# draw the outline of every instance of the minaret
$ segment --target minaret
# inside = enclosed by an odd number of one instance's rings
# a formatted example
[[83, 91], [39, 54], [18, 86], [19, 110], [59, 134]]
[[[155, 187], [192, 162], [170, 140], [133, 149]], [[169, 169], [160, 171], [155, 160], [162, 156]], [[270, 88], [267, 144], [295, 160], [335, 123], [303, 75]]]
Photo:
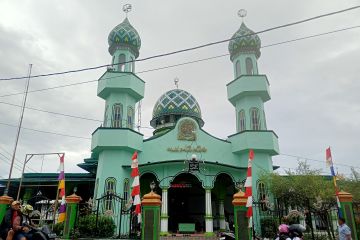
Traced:
[[[267, 129], [266, 122], [266, 118], [264, 108], [264, 103], [270, 100], [269, 83], [265, 74], [259, 74], [257, 59], [258, 60], [260, 56], [261, 41], [259, 37], [245, 25], [243, 19], [241, 25], [237, 32], [233, 35], [228, 47], [234, 70], [234, 80], [227, 84], [227, 89], [228, 99], [235, 108], [236, 118], [236, 134], [229, 137], [233, 145], [233, 152], [242, 155], [246, 165], [247, 161], [247, 154], [249, 149], [253, 149], [258, 157], [258, 164], [267, 171], [271, 172], [273, 167], [271, 157], [279, 153], [277, 135], [272, 131]], [[239, 10], [239, 16], [243, 18], [247, 15], [245, 10]]]
[[[124, 187], [126, 179], [130, 174], [124, 170], [122, 166], [128, 164], [131, 160], [131, 156], [135, 151], [142, 151], [143, 135], [134, 130], [135, 104], [143, 98], [145, 83], [134, 73], [135, 69], [135, 60], [139, 55], [139, 51], [141, 44], [140, 36], [136, 30], [130, 23], [127, 17], [117, 26], [108, 35], [109, 51], [112, 57], [111, 65], [98, 81], [97, 95], [101, 98], [105, 100], [104, 121], [101, 127], [95, 130], [92, 136], [92, 158], [97, 160], [98, 167], [97, 168], [95, 190], [94, 197], [98, 198], [108, 193], [114, 192], [121, 195], [125, 192]], [[131, 10], [131, 5], [125, 5], [123, 10], [127, 13]]]

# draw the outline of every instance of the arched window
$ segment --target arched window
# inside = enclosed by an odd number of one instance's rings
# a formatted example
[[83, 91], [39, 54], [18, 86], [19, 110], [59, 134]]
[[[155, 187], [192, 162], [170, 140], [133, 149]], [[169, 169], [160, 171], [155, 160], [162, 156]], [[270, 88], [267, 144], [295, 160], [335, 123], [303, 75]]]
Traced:
[[106, 127], [107, 127], [108, 113], [108, 105], [106, 105], [105, 108], [104, 117], [104, 121], [103, 126]]
[[253, 63], [251, 58], [249, 57], [247, 57], [246, 60], [246, 74], [248, 75], [252, 75], [254, 74], [253, 67]]
[[258, 201], [260, 202], [261, 206], [261, 210], [265, 211], [267, 210], [266, 199], [267, 201], [266, 196], [266, 188], [264, 182], [260, 181], [259, 180], [257, 185], [258, 193]]
[[118, 71], [122, 71], [121, 72], [125, 71], [125, 66], [126, 58], [125, 54], [120, 54], [119, 56], [119, 60]]
[[124, 196], [123, 194], [124, 200], [128, 200], [129, 198], [129, 193], [130, 189], [129, 180], [130, 179], [126, 178], [124, 180]]
[[132, 107], [130, 106], [128, 107], [127, 116], [127, 127], [129, 128], [133, 128], [134, 115], [134, 111]]
[[241, 74], [241, 70], [240, 61], [238, 61], [240, 60], [236, 61], [235, 67], [236, 71], [236, 77], [239, 77]]
[[122, 126], [122, 105], [120, 104], [114, 104], [113, 106], [112, 123], [112, 127], [115, 128], [121, 128]]
[[246, 125], [245, 118], [245, 111], [243, 110], [242, 109], [239, 113], [238, 117], [239, 125], [239, 132], [241, 132], [245, 130], [246, 130], [246, 126], [245, 123]]
[[257, 108], [253, 108], [250, 110], [251, 124], [251, 129], [254, 130], [260, 130], [260, 123], [259, 116], [259, 112]]
[[116, 184], [117, 182], [115, 178], [114, 177], [110, 177], [105, 180], [105, 195], [110, 195], [108, 196], [106, 197], [104, 202], [105, 206], [105, 210], [112, 210], [113, 208], [113, 196], [111, 196], [111, 194], [116, 194]]

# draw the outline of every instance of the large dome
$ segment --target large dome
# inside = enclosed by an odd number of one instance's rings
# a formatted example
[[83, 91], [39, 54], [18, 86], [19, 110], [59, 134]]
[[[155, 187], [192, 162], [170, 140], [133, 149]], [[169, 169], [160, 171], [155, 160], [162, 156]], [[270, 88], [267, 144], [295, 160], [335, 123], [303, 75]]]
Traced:
[[257, 34], [256, 34], [243, 23], [242, 23], [240, 27], [237, 32], [236, 31], [232, 37], [232, 39], [229, 43], [228, 48], [230, 55], [230, 59], [232, 60], [240, 53], [255, 53], [256, 57], [259, 58], [261, 54], [260, 51], [261, 45], [261, 41]]
[[154, 127], [157, 125], [156, 122], [158, 120], [162, 117], [173, 115], [189, 116], [195, 118], [198, 122], [201, 127], [204, 123], [201, 117], [201, 112], [199, 104], [196, 100], [191, 94], [186, 91], [179, 89], [174, 89], [167, 92], [160, 97], [156, 103], [153, 110], [153, 118], [150, 124]]
[[110, 33], [108, 37], [109, 51], [112, 56], [117, 46], [118, 47], [126, 47], [130, 48], [133, 52], [136, 58], [139, 56], [139, 50], [141, 46], [141, 41], [140, 36], [136, 30], [130, 23], [128, 19], [129, 18], [125, 18], [123, 22], [116, 26]]

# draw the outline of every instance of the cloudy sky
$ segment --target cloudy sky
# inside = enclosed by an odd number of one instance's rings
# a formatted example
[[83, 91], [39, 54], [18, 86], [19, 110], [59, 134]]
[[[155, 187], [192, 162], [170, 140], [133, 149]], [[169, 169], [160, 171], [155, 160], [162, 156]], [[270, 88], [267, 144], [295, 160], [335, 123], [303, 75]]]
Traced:
[[[237, 15], [238, 10], [244, 8], [249, 12], [245, 20], [248, 27], [257, 31], [322, 14], [360, 5], [360, 1], [352, 0], [345, 1], [337, 0], [270, 1], [200, 0], [194, 1], [174, 0], [170, 1], [160, 0], [99, 1], [93, 0], [32, 1], [2, 0], [0, 6], [0, 78], [23, 76], [27, 74], [29, 63], [33, 64], [32, 74], [37, 74], [69, 70], [110, 63], [111, 57], [108, 52], [107, 39], [109, 32], [126, 17], [122, 10], [123, 3], [131, 3], [134, 9], [129, 15], [130, 21], [140, 34], [142, 39], [141, 58], [228, 38], [239, 28], [241, 21]], [[340, 173], [349, 174], [351, 165], [359, 168], [360, 130], [360, 83], [359, 79], [360, 45], [360, 28], [262, 49], [262, 54], [258, 62], [260, 74], [267, 74], [271, 87], [272, 100], [265, 104], [268, 128], [278, 133], [281, 155], [274, 158], [274, 163], [284, 168], [295, 168], [299, 159], [310, 158], [309, 162], [313, 168], [320, 168], [328, 172], [323, 161], [326, 147], [331, 145], [335, 162], [342, 165], [335, 165]], [[204, 129], [215, 136], [225, 138], [235, 132], [235, 112], [226, 95], [226, 84], [234, 78], [229, 56], [215, 59], [168, 69], [139, 74], [146, 83], [145, 95], [142, 106], [142, 126], [148, 128], [153, 106], [161, 94], [174, 87], [174, 78], [180, 78], [179, 87], [193, 94], [200, 104], [205, 124]], [[66, 172], [82, 171], [75, 165], [90, 155], [91, 133], [102, 123], [95, 121], [72, 118], [26, 109], [22, 127], [74, 136], [79, 138], [37, 132], [26, 129], [22, 130], [17, 153], [14, 175], [19, 176], [19, 167], [22, 163], [26, 153], [55, 152], [66, 152]], [[96, 82], [44, 91], [29, 93], [27, 107], [99, 120], [103, 119], [104, 101], [96, 96]], [[14, 147], [16, 128], [8, 125], [18, 125], [20, 108], [9, 104], [21, 105], [23, 95], [3, 96], [24, 91], [25, 80], [0, 81], [0, 177], [7, 177], [9, 170], [9, 159]], [[360, 9], [348, 12], [260, 35], [262, 46], [334, 30], [360, 25]], [[219, 55], [228, 53], [227, 43], [202, 49], [136, 64], [137, 72]], [[98, 79], [105, 69], [80, 73], [32, 79], [29, 91], [62, 85]], [[26, 172], [56, 172], [59, 160], [54, 157], [33, 158]], [[143, 134], [148, 138], [152, 133], [151, 129], [142, 128]]]

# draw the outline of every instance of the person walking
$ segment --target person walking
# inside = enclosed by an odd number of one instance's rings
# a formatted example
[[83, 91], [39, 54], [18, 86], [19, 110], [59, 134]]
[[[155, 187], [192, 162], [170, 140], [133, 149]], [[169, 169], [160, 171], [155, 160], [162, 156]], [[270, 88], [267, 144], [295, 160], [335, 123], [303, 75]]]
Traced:
[[339, 235], [339, 240], [349, 240], [353, 239], [351, 237], [351, 229], [346, 225], [345, 220], [344, 218], [340, 217], [338, 218], [339, 228], [338, 227]]

